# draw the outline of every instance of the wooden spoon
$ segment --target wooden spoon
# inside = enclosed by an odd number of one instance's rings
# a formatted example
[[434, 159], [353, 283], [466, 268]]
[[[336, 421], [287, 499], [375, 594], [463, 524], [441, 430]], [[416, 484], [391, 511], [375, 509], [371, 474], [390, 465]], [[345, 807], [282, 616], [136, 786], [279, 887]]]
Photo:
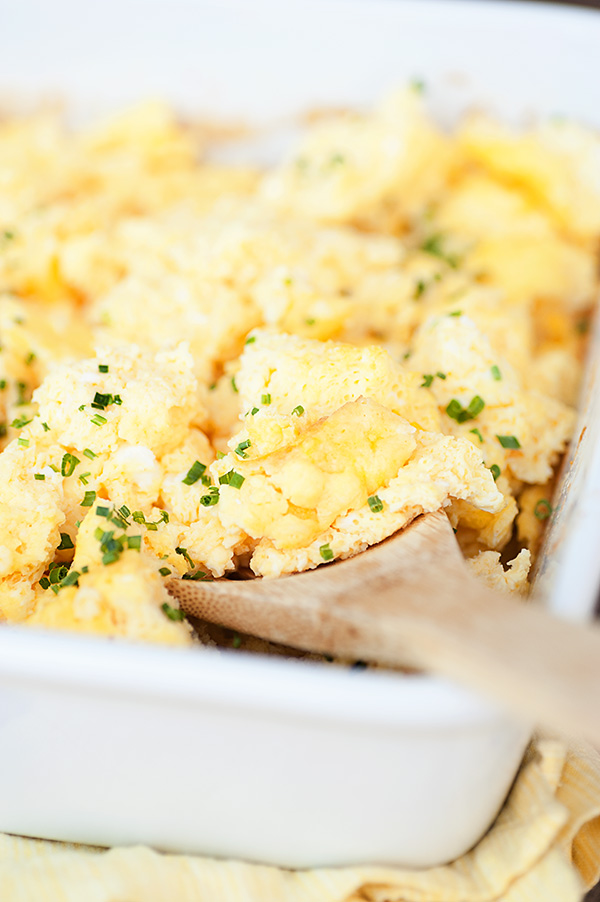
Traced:
[[402, 531], [353, 558], [281, 579], [226, 580], [210, 582], [171, 579], [168, 587], [188, 614], [246, 633], [307, 650], [396, 666], [406, 664], [442, 674], [491, 696], [515, 712], [554, 730], [586, 737], [600, 745], [600, 627], [576, 624], [554, 618], [541, 606], [489, 589], [472, 575], [465, 564], [445, 513], [424, 514]]

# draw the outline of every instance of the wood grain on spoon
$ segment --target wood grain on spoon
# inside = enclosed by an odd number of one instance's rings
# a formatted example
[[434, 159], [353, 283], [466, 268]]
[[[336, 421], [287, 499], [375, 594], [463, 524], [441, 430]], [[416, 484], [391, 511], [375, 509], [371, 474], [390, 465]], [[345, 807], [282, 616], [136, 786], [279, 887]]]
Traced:
[[600, 745], [600, 630], [597, 626], [575, 624], [554, 618], [542, 607], [490, 589], [472, 576], [464, 562], [445, 513], [423, 515], [400, 533], [352, 558], [281, 579], [204, 582], [169, 580], [169, 588], [187, 613], [243, 632], [303, 649], [391, 665], [411, 665], [451, 677], [490, 696], [531, 721], [564, 733], [585, 736]]

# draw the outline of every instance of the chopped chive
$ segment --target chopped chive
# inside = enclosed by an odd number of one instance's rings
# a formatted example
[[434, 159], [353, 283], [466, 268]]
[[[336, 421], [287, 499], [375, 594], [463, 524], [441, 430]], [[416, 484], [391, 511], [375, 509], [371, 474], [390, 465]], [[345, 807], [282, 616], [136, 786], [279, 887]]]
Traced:
[[119, 509], [118, 513], [124, 518], [126, 519], [127, 517], [131, 516], [131, 512], [127, 505], [122, 505]]
[[16, 402], [16, 406], [21, 406], [30, 403], [26, 396], [27, 386], [25, 382], [19, 381], [17, 383], [18, 394], [18, 398]]
[[457, 310], [449, 313], [448, 316], [453, 317], [459, 317], [462, 315], [462, 311], [461, 310]]
[[6, 379], [0, 379], [0, 390], [2, 390], [2, 391], [6, 389], [7, 383]]
[[191, 485], [198, 481], [204, 473], [206, 469], [206, 465], [198, 461], [195, 461], [188, 471], [184, 479], [182, 480], [183, 484]]
[[496, 437], [500, 443], [503, 448], [508, 449], [520, 449], [521, 447], [520, 443], [517, 438], [513, 435], [496, 435]]
[[165, 602], [162, 604], [161, 608], [165, 614], [170, 620], [175, 621], [183, 621], [185, 617], [184, 612], [179, 609], [177, 609]]
[[24, 447], [29, 447], [29, 439], [19, 437], [18, 440], [18, 445]]
[[20, 429], [24, 427], [32, 422], [32, 418], [27, 417], [26, 415], [22, 415], [22, 416], [13, 420], [10, 425], [13, 428]]
[[97, 414], [92, 417], [90, 421], [94, 424], [98, 426], [101, 426], [107, 423], [107, 419], [104, 417], [98, 414]]
[[421, 246], [421, 250], [444, 261], [454, 269], [458, 266], [459, 260], [456, 256], [445, 252], [443, 245], [444, 240], [442, 234], [434, 234], [424, 241]]
[[266, 393], [261, 395], [261, 404], [266, 405], [272, 404], [271, 403], [271, 395], [270, 393]]
[[127, 542], [128, 548], [134, 550], [141, 550], [141, 543], [142, 539], [140, 534], [136, 536], [127, 536]]
[[209, 391], [214, 391], [216, 388], [218, 383], [214, 382], [209, 385]]
[[492, 464], [489, 468], [495, 482], [497, 480], [501, 473], [500, 467], [496, 464]]
[[50, 427], [49, 426], [46, 422], [42, 422], [42, 426], [45, 432], [50, 431]]
[[307, 318], [305, 321], [306, 325], [311, 326], [313, 326], [314, 325], [316, 321], [315, 318]]
[[60, 473], [60, 469], [54, 464], [51, 464], [49, 465], [52, 470], [57, 473]]
[[213, 506], [217, 504], [220, 498], [219, 491], [218, 487], [212, 487], [213, 491], [211, 489], [211, 493], [203, 495], [200, 499], [200, 503], [204, 506]]
[[484, 439], [479, 429], [478, 428], [474, 428], [470, 430], [469, 431], [469, 432], [475, 434], [479, 439], [480, 443], [484, 443]]
[[368, 503], [370, 508], [372, 512], [381, 512], [384, 506], [381, 500], [378, 495], [368, 497]]
[[131, 515], [135, 523], [145, 524], [146, 522], [145, 516], [142, 511], [134, 511]]
[[46, 577], [42, 577], [39, 581], [39, 585], [40, 585], [42, 589], [46, 590], [50, 587], [50, 582], [48, 578]]
[[460, 424], [474, 418], [484, 409], [485, 403], [481, 397], [477, 395], [472, 398], [466, 409], [457, 399], [452, 399], [446, 407], [446, 412], [448, 416], [454, 419]]
[[446, 380], [447, 376], [445, 373], [438, 371], [436, 374], [437, 377], [443, 380]]
[[242, 458], [248, 458], [246, 451], [251, 445], [251, 440], [247, 439], [238, 444], [238, 445], [235, 449], [235, 453]]
[[209, 487], [212, 486], [212, 479], [210, 475], [206, 473], [201, 476], [201, 482], [205, 487]]
[[102, 557], [102, 564], [106, 566], [117, 561], [120, 556], [120, 551], [109, 551], [104, 553]]
[[96, 392], [92, 401], [91, 406], [94, 408], [103, 410], [110, 404], [112, 400], [112, 396], [111, 394]]
[[68, 452], [64, 454], [61, 465], [61, 472], [64, 477], [69, 477], [73, 474], [74, 470], [79, 463], [79, 459], [75, 456]]
[[180, 546], [175, 548], [176, 553], [184, 557], [187, 563], [190, 568], [194, 568], [195, 564], [188, 553], [187, 549]]
[[329, 543], [320, 546], [319, 551], [321, 556], [324, 561], [329, 561], [334, 558], [334, 554], [330, 547]]
[[109, 366], [105, 364], [98, 364], [98, 369], [100, 373], [108, 373], [109, 371]]
[[292, 410], [291, 414], [294, 415], [300, 416], [304, 414], [305, 410], [303, 406], [302, 405], [298, 405]]
[[254, 416], [255, 415], [259, 412], [259, 408], [257, 407], [253, 407], [250, 412], [250, 415]]
[[234, 393], [238, 393], [239, 390], [236, 383], [235, 377], [231, 377], [231, 387]]
[[60, 534], [61, 538], [61, 542], [57, 548], [57, 550], [68, 550], [74, 548], [74, 545], [69, 535], [69, 534], [61, 532]]
[[45, 474], [39, 473], [34, 474], [34, 480], [44, 481], [46, 477], [45, 478]]
[[30, 365], [34, 362], [36, 358], [36, 354], [32, 351], [30, 351], [25, 359], [25, 364], [29, 366]]
[[552, 504], [546, 499], [540, 499], [536, 504], [534, 510], [534, 515], [538, 520], [543, 521], [549, 518], [553, 512]]
[[251, 336], [247, 338], [245, 342], [245, 345], [249, 345], [255, 342], [256, 341], [256, 337], [255, 336]]
[[221, 451], [217, 451], [216, 454], [216, 459], [222, 459], [226, 456], [225, 453]]
[[235, 488], [239, 489], [245, 480], [243, 476], [232, 469], [218, 478], [221, 485], [229, 485]]
[[96, 491], [86, 491], [83, 499], [80, 503], [80, 506], [87, 507], [91, 507], [96, 499]]
[[85, 404], [81, 404], [78, 409], [80, 412], [85, 410]]
[[61, 580], [60, 587], [65, 587], [73, 585], [77, 585], [80, 574], [77, 570], [72, 570]]
[[418, 280], [414, 289], [413, 298], [416, 300], [420, 299], [426, 290], [426, 282], [422, 280]]
[[161, 576], [165, 577], [171, 574], [171, 569], [167, 567], [161, 567], [158, 572], [159, 572]]
[[97, 516], [107, 518], [110, 516], [110, 508], [103, 506], [98, 506], [95, 512]]
[[92, 451], [92, 450], [88, 448], [83, 451], [83, 454], [90, 459], [95, 459], [98, 455]]
[[206, 580], [207, 576], [205, 572], [201, 571], [197, 571], [193, 573], [192, 572], [188, 572], [182, 575], [182, 580], [202, 581]]
[[433, 382], [434, 378], [434, 376], [430, 374], [424, 374], [423, 377], [423, 382], [422, 382], [420, 387], [425, 387], [429, 388]]
[[78, 476], [79, 481], [84, 485], [88, 485], [88, 477], [92, 474], [88, 471], [84, 473], [83, 473]]
[[502, 379], [502, 375], [500, 370], [498, 366], [494, 364], [491, 368], [491, 372], [493, 379], [497, 381], [501, 381]]

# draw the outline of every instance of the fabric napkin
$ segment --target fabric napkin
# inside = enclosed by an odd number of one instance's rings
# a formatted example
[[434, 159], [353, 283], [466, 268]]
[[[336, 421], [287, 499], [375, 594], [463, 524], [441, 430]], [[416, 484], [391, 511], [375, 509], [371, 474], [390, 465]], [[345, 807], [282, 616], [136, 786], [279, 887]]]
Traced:
[[600, 758], [592, 749], [567, 749], [561, 742], [541, 740], [531, 746], [505, 805], [491, 829], [471, 851], [449, 865], [421, 871], [369, 866], [292, 871], [234, 861], [158, 853], [146, 847], [127, 847], [108, 850], [0, 835], [0, 899], [4, 902], [492, 902], [576, 902], [600, 877]]

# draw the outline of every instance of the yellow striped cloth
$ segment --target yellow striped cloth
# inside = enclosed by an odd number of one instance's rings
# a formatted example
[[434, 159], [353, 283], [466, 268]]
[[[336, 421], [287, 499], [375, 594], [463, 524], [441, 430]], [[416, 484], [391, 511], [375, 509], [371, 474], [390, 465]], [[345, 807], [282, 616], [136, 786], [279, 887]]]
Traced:
[[567, 750], [563, 743], [542, 739], [530, 749], [510, 795], [494, 825], [474, 849], [450, 865], [421, 871], [377, 867], [329, 868], [293, 872], [265, 866], [197, 857], [161, 854], [144, 847], [115, 848], [107, 851], [0, 834], [0, 902], [492, 902], [576, 902], [600, 877], [600, 757], [590, 749]]

